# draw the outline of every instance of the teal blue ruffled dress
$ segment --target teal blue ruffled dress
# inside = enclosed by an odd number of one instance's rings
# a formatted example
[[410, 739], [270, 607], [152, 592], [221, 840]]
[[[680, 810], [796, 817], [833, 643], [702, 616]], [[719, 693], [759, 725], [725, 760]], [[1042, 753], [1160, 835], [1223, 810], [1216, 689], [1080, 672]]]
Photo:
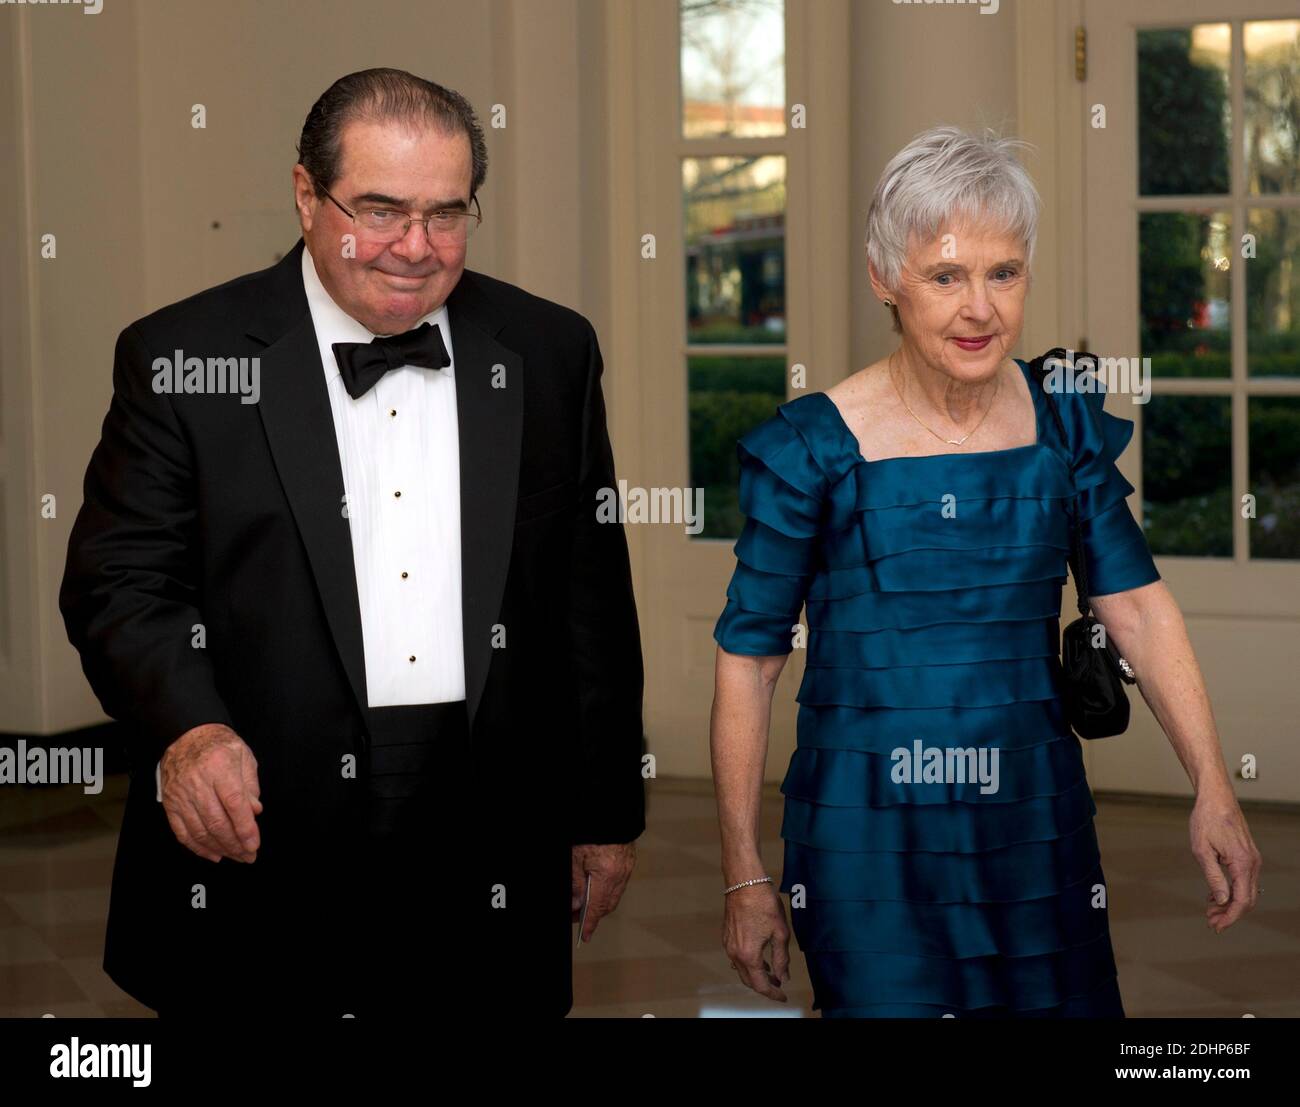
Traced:
[[[791, 894], [791, 919], [823, 1017], [1123, 1017], [1104, 895], [1104, 881], [1080, 742], [1068, 727], [1060, 700], [1059, 629], [1069, 541], [1067, 510], [1076, 487], [1092, 594], [1122, 592], [1160, 579], [1145, 539], [1124, 501], [1134, 489], [1114, 465], [1133, 433], [1133, 423], [1102, 411], [1102, 393], [1055, 393], [1066, 436], [1061, 440], [1040, 387], [1019, 359], [1037, 410], [1037, 441], [1027, 447], [867, 462], [832, 401], [823, 392], [797, 397], [739, 441], [740, 502], [747, 519], [734, 549], [738, 561], [713, 636], [730, 653], [763, 656], [790, 654], [801, 608], [807, 608], [807, 666], [799, 691], [797, 746], [782, 784], [784, 867], [780, 890]], [[949, 770], [902, 775], [937, 749]]]

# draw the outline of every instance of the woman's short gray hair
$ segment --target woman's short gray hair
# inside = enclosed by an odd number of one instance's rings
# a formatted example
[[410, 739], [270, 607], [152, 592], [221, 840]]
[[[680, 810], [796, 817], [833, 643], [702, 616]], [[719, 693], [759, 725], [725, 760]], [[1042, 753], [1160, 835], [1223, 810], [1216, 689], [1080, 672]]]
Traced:
[[[886, 287], [897, 289], [906, 260], [909, 239], [914, 233], [920, 242], [928, 242], [954, 217], [968, 216], [983, 222], [988, 220], [1025, 243], [1027, 267], [1032, 262], [1040, 204], [1039, 195], [1028, 173], [1014, 155], [1013, 149], [1030, 145], [1018, 139], [1001, 138], [991, 129], [986, 129], [982, 137], [948, 124], [921, 132], [893, 157], [879, 178], [867, 215], [866, 253], [871, 264]], [[901, 330], [896, 305], [893, 309], [895, 331]]]

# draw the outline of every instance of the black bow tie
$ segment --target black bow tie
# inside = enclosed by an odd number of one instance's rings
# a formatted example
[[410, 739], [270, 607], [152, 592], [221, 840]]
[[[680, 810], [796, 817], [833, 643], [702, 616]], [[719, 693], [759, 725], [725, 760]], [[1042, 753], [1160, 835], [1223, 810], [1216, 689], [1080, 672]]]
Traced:
[[398, 335], [378, 337], [367, 343], [341, 342], [331, 344], [346, 388], [353, 399], [358, 399], [374, 386], [387, 371], [409, 365], [437, 370], [451, 364], [451, 359], [444, 344], [439, 326], [426, 322], [414, 329]]

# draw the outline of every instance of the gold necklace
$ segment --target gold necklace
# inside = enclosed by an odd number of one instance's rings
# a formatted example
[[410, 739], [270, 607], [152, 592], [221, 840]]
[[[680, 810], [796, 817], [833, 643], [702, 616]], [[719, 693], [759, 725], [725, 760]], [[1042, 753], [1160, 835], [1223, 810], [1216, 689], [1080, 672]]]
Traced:
[[891, 353], [888, 364], [888, 369], [891, 380], [899, 397], [905, 408], [918, 424], [945, 443], [960, 446], [976, 432], [985, 420], [995, 401], [1001, 378], [1000, 373], [995, 383], [994, 394], [980, 419], [972, 429], [960, 439], [947, 439], [924, 423], [915, 413], [908, 404], [893, 374], [893, 355]]

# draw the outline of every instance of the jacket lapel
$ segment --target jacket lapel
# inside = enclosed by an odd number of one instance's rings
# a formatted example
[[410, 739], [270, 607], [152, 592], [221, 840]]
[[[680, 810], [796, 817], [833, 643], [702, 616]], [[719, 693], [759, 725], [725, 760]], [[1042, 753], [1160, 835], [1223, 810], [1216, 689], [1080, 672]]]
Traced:
[[302, 240], [270, 273], [266, 315], [249, 330], [250, 335], [269, 344], [261, 354], [262, 372], [259, 410], [278, 474], [305, 546], [329, 626], [362, 717], [366, 717], [367, 698], [363, 640], [349, 524], [344, 514], [344, 483], [337, 448], [321, 448], [337, 442], [317, 339], [301, 281]]
[[[349, 524], [343, 512], [344, 483], [337, 449], [322, 449], [320, 444], [337, 442], [317, 341], [301, 278], [302, 240], [287, 256], [267, 273], [266, 311], [249, 329], [249, 335], [268, 345], [260, 356], [263, 370], [259, 408], [276, 467], [303, 540], [333, 638], [363, 719], [367, 708], [363, 638]], [[472, 271], [465, 271], [448, 299], [456, 387], [460, 469], [462, 622], [467, 711], [471, 728], [485, 687], [492, 654], [492, 625], [498, 620], [511, 554], [521, 448], [523, 404], [523, 357], [496, 340], [505, 320]]]
[[522, 439], [524, 361], [520, 354], [501, 344], [496, 337], [506, 322], [495, 304], [485, 293], [475, 273], [466, 270], [447, 300], [452, 335], [459, 435], [462, 575], [462, 609], [467, 712], [471, 729], [484, 690], [493, 651], [492, 626], [498, 620], [511, 556]]

